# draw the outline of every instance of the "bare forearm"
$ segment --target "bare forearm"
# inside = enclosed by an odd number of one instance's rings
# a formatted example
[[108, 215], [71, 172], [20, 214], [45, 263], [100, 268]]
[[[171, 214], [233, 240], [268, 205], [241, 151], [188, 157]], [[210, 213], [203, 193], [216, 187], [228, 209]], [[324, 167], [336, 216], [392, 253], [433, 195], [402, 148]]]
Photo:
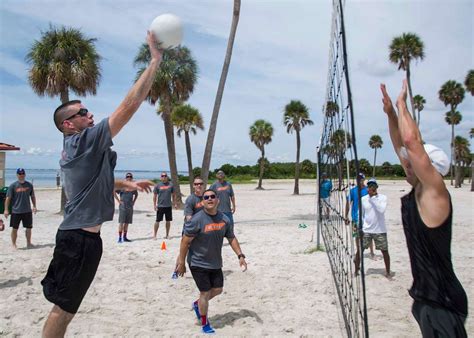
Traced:
[[33, 207], [36, 208], [36, 199], [34, 195], [30, 197], [32, 198], [31, 199]]
[[183, 236], [180, 245], [179, 256], [178, 263], [183, 264], [185, 263], [185, 260], [189, 249], [189, 245], [191, 241], [185, 236]]
[[397, 107], [399, 111], [398, 121], [400, 132], [401, 139], [403, 143], [406, 148], [411, 148], [413, 142], [421, 143], [421, 137], [418, 128], [409, 111], [408, 110], [405, 102], [401, 103], [397, 103]]
[[6, 197], [5, 202], [4, 208], [6, 212], [7, 210], [8, 212], [9, 208], [11, 199], [10, 197]]
[[242, 254], [242, 251], [239, 243], [236, 237], [235, 237], [231, 239], [230, 238], [229, 243], [234, 252], [238, 255]]

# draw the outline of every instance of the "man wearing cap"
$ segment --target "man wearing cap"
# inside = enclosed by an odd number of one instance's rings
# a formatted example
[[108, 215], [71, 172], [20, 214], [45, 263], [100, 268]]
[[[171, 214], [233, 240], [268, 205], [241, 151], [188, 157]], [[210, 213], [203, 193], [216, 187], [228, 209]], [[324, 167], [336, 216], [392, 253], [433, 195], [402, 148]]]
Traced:
[[157, 240], [157, 234], [159, 227], [159, 221], [160, 223], [165, 215], [166, 227], [166, 234], [165, 238], [168, 239], [169, 235], [170, 227], [172, 219], [172, 202], [177, 210], [176, 200], [172, 183], [170, 183], [168, 176], [166, 172], [161, 172], [160, 182], [154, 188], [153, 202], [156, 213], [156, 220], [154, 224], [154, 228], [153, 239]]
[[[375, 179], [373, 178], [368, 180], [367, 185], [367, 194], [361, 198], [362, 211], [363, 249], [368, 249], [373, 240], [376, 249], [381, 251], [383, 256], [386, 271], [385, 275], [388, 279], [391, 277], [390, 264], [390, 258], [388, 249], [387, 232], [385, 221], [385, 213], [387, 205], [387, 196], [378, 193], [378, 185]], [[360, 255], [356, 255], [356, 270], [358, 271], [360, 267]]]
[[[233, 215], [236, 210], [236, 205], [234, 192], [231, 183], [225, 180], [225, 173], [221, 170], [219, 170], [216, 175], [218, 180], [211, 185], [210, 189], [216, 191], [220, 202], [219, 201], [218, 210], [224, 213], [230, 220], [233, 225], [234, 223]], [[232, 202], [232, 207], [230, 206]]]
[[[25, 229], [27, 248], [33, 247], [31, 240], [33, 223], [32, 213], [37, 213], [36, 204], [36, 200], [33, 185], [29, 182], [25, 180], [26, 174], [24, 168], [18, 168], [16, 172], [18, 180], [10, 185], [7, 191], [4, 208], [4, 214], [7, 219], [10, 214], [9, 209], [11, 205], [11, 211], [10, 226], [12, 229], [11, 236], [12, 244], [15, 250], [17, 247], [16, 243], [17, 235], [20, 221]], [[31, 206], [32, 203], [33, 209]]]
[[[361, 198], [362, 197], [368, 194], [367, 186], [365, 184], [365, 176], [363, 173], [359, 173], [357, 178], [358, 182], [358, 186], [351, 188], [348, 195], [346, 199], [345, 214], [345, 224], [348, 225], [352, 223], [352, 229], [353, 235], [356, 239], [356, 256], [354, 262], [360, 259], [359, 256], [360, 255], [359, 251], [360, 247], [359, 236], [359, 226], [358, 228], [359, 220], [359, 189]], [[372, 240], [369, 245], [371, 257], [374, 257], [373, 245]], [[357, 274], [360, 266], [356, 264], [355, 269]], [[349, 210], [351, 210], [351, 220], [349, 220]]]
[[116, 154], [111, 148], [113, 139], [129, 121], [148, 95], [161, 60], [162, 54], [152, 33], [148, 32], [147, 39], [151, 58], [150, 63], [132, 87], [122, 102], [112, 114], [95, 125], [92, 113], [78, 99], [61, 104], [54, 112], [54, 121], [56, 126], [64, 135], [63, 148], [60, 164], [67, 201], [63, 220], [56, 235], [56, 244], [53, 257], [45, 277], [42, 281], [44, 296], [54, 304], [43, 328], [43, 337], [63, 337], [70, 322], [77, 311], [96, 273], [102, 254], [102, 243], [100, 232], [102, 223], [113, 219], [114, 209], [113, 189], [129, 189], [149, 192], [154, 183], [147, 181], [136, 181], [114, 180], [114, 169], [116, 162]]
[[187, 256], [187, 262], [194, 280], [200, 292], [199, 299], [193, 303], [193, 308], [196, 314], [197, 319], [201, 322], [202, 332], [206, 334], [213, 334], [215, 332], [208, 320], [208, 313], [209, 301], [223, 292], [224, 278], [222, 270], [222, 249], [224, 236], [228, 241], [230, 246], [237, 256], [240, 266], [244, 272], [247, 268], [246, 258], [242, 251], [233, 230], [233, 225], [226, 215], [222, 212], [218, 211], [219, 200], [216, 191], [209, 189], [204, 192], [202, 203], [204, 208], [192, 217], [191, 221], [186, 223], [184, 229], [184, 233], [181, 241], [177, 267], [177, 274], [182, 277], [186, 271], [185, 261]]
[[[131, 242], [131, 240], [127, 238], [128, 227], [133, 221], [133, 208], [137, 198], [138, 198], [138, 190], [120, 189], [121, 190], [116, 190], [114, 195], [116, 200], [119, 204], [119, 225], [118, 232], [119, 234], [118, 243]], [[125, 179], [128, 181], [133, 181], [133, 174], [129, 172], [130, 173], [126, 173]]]
[[384, 84], [381, 85], [383, 109], [387, 115], [391, 139], [396, 153], [405, 171], [407, 181], [412, 187], [411, 192], [402, 198], [402, 220], [410, 259], [413, 283], [409, 293], [414, 300], [412, 312], [424, 337], [467, 337], [464, 325], [468, 312], [467, 296], [454, 271], [451, 259], [451, 240], [453, 211], [450, 195], [442, 178], [449, 172], [449, 161], [447, 155], [440, 149], [432, 145], [423, 144], [420, 132], [406, 105], [407, 91], [406, 79], [397, 100], [398, 117]]
[[330, 205], [330, 198], [332, 187], [332, 183], [330, 179], [329, 181], [327, 174], [324, 172], [321, 174], [322, 180], [320, 184], [320, 197], [323, 201], [323, 204], [325, 208], [325, 214], [329, 219]]

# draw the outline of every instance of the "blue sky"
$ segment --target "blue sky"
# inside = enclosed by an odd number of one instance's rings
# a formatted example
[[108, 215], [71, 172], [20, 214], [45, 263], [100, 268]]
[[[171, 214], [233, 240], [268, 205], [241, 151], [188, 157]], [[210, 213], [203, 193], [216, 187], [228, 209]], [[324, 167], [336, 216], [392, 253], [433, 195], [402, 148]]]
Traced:
[[[119, 104], [131, 86], [137, 69], [133, 67], [133, 60], [155, 15], [173, 13], [183, 18], [185, 33], [184, 44], [190, 48], [199, 66], [198, 83], [189, 103], [199, 109], [204, 118], [206, 130], [191, 137], [194, 166], [200, 166], [230, 28], [232, 9], [232, 0], [194, 1], [111, 1], [1, 0], [0, 8], [0, 141], [21, 147], [21, 151], [7, 154], [7, 167], [57, 168], [63, 138], [52, 123], [52, 113], [59, 104], [59, 98], [38, 97], [28, 85], [25, 57], [31, 45], [51, 25], [64, 25], [81, 29], [87, 37], [97, 38], [96, 46], [103, 59], [101, 63], [102, 79], [96, 96], [80, 98], [99, 120], [109, 115]], [[249, 126], [257, 119], [263, 118], [271, 122], [275, 130], [273, 141], [265, 151], [270, 161], [295, 161], [295, 134], [287, 134], [282, 122], [284, 106], [292, 99], [298, 99], [308, 106], [315, 124], [302, 131], [302, 159], [315, 160], [315, 150], [323, 123], [322, 107], [325, 100], [332, 1], [306, 0], [273, 0], [259, 1], [243, 0], [233, 56], [219, 118], [211, 167], [215, 168], [224, 163], [241, 164], [255, 164], [260, 153], [248, 137]], [[371, 135], [380, 134], [385, 144], [378, 154], [378, 163], [385, 161], [396, 162], [390, 143], [385, 117], [381, 109], [379, 83], [385, 82], [393, 98], [398, 94], [404, 74], [388, 61], [388, 47], [392, 38], [404, 32], [416, 32], [425, 43], [426, 59], [413, 65], [412, 80], [414, 94], [422, 94], [427, 101], [422, 117], [422, 132], [426, 142], [440, 145], [449, 155], [450, 127], [444, 122], [444, 114], [448, 109], [439, 101], [437, 93], [442, 84], [448, 80], [463, 82], [468, 70], [474, 68], [473, 43], [473, 21], [474, 7], [472, 1], [404, 1], [354, 1], [346, 0], [346, 27], [359, 156], [372, 160], [373, 154], [367, 143]], [[152, 106], [144, 102], [132, 120], [114, 140], [114, 148], [119, 154], [117, 169], [142, 169], [159, 170], [168, 168], [163, 124]], [[467, 94], [465, 100], [457, 109], [463, 114], [463, 120], [455, 132], [465, 137], [474, 125], [473, 98]], [[179, 170], [186, 170], [186, 157], [183, 139], [175, 137]]]

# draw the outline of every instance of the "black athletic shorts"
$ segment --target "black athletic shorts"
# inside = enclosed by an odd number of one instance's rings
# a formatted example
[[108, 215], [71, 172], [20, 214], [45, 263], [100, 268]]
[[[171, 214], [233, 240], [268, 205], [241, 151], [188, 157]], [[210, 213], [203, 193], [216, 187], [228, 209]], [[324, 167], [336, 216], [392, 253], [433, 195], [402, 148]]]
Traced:
[[190, 267], [191, 272], [194, 280], [200, 292], [205, 292], [210, 290], [213, 288], [222, 288], [224, 284], [224, 279], [222, 269], [209, 269], [198, 267]]
[[93, 233], [79, 229], [74, 230], [58, 230], [56, 237], [56, 245], [54, 251], [53, 258], [49, 266], [46, 276], [41, 282], [46, 299], [58, 306], [65, 311], [74, 314], [76, 313], [85, 295], [95, 276], [102, 254], [102, 241], [99, 233]]
[[22, 222], [24, 228], [28, 228], [31, 229], [33, 224], [32, 212], [28, 212], [26, 213], [12, 213], [10, 216], [10, 227], [17, 229], [19, 228], [20, 222]]
[[464, 324], [466, 318], [445, 308], [436, 306], [419, 301], [414, 301], [412, 308], [412, 312], [419, 325], [423, 337], [454, 337], [458, 338], [467, 337], [467, 335]]
[[163, 216], [165, 216], [165, 220], [168, 221], [172, 221], [172, 207], [158, 207], [156, 218], [156, 222], [160, 222], [163, 220]]

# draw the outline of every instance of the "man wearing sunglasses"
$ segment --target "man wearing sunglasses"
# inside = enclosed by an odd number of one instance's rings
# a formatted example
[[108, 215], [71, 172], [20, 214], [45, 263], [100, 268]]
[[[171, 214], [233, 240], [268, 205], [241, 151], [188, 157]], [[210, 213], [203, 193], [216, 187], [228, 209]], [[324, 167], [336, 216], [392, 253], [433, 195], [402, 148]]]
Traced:
[[54, 304], [43, 329], [43, 337], [63, 337], [70, 322], [77, 311], [96, 273], [102, 254], [102, 241], [100, 237], [100, 231], [102, 223], [113, 219], [114, 209], [113, 189], [126, 189], [150, 192], [154, 183], [147, 181], [137, 181], [113, 180], [117, 154], [111, 149], [113, 139], [129, 121], [148, 95], [161, 60], [162, 54], [152, 33], [148, 32], [147, 39], [151, 60], [148, 66], [132, 87], [122, 102], [109, 117], [94, 125], [94, 116], [79, 100], [69, 101], [59, 106], [54, 113], [54, 122], [59, 131], [64, 135], [63, 148], [60, 164], [67, 201], [63, 220], [56, 235], [56, 244], [53, 257], [46, 276], [42, 281], [44, 296]]
[[161, 182], [156, 185], [153, 192], [154, 194], [153, 199], [154, 209], [157, 213], [156, 216], [156, 220], [154, 224], [154, 228], [153, 239], [157, 240], [157, 233], [159, 228], [159, 224], [165, 216], [166, 226], [166, 234], [165, 238], [168, 239], [172, 218], [172, 200], [174, 205], [176, 209], [177, 208], [173, 185], [170, 182], [167, 173], [163, 172], [161, 175], [160, 180]]
[[[31, 241], [33, 222], [32, 213], [37, 213], [36, 204], [36, 200], [33, 185], [29, 182], [25, 180], [26, 174], [24, 168], [17, 168], [17, 181], [11, 184], [8, 189], [5, 201], [4, 212], [5, 217], [8, 218], [10, 213], [10, 205], [12, 211], [10, 221], [10, 227], [12, 228], [11, 237], [12, 245], [15, 250], [17, 247], [16, 242], [18, 229], [21, 221], [25, 230], [25, 232], [27, 243], [27, 248], [32, 248], [33, 246]], [[30, 199], [33, 206], [31, 209]]]
[[200, 176], [194, 177], [193, 185], [194, 193], [188, 196], [185, 202], [184, 210], [185, 222], [191, 220], [192, 216], [198, 212], [203, 209], [202, 200], [203, 190], [203, 186], [204, 182]]
[[224, 213], [230, 220], [234, 225], [233, 215], [236, 210], [236, 206], [235, 197], [233, 189], [232, 184], [225, 179], [226, 175], [222, 170], [219, 170], [216, 175], [218, 180], [212, 184], [210, 188], [216, 191], [220, 202], [219, 205], [218, 210]]
[[[119, 228], [118, 230], [119, 234], [118, 243], [131, 242], [131, 240], [127, 238], [128, 227], [133, 221], [133, 207], [138, 197], [138, 190], [120, 189], [121, 190], [116, 190], [114, 195], [116, 200], [119, 204]], [[126, 181], [133, 181], [133, 177], [132, 173], [126, 173]]]
[[244, 272], [247, 268], [247, 264], [243, 255], [238, 241], [233, 230], [233, 225], [226, 215], [218, 210], [219, 199], [217, 197], [217, 192], [211, 189], [209, 189], [204, 192], [202, 201], [203, 209], [193, 216], [191, 220], [185, 224], [184, 230], [184, 234], [181, 241], [177, 269], [178, 276], [183, 276], [186, 271], [185, 261], [187, 255], [187, 261], [194, 280], [200, 292], [199, 299], [194, 302], [193, 305], [197, 318], [201, 323], [203, 333], [211, 334], [215, 332], [208, 320], [208, 311], [209, 301], [223, 292], [224, 279], [222, 271], [222, 248], [224, 236], [226, 237], [231, 247], [236, 254]]

